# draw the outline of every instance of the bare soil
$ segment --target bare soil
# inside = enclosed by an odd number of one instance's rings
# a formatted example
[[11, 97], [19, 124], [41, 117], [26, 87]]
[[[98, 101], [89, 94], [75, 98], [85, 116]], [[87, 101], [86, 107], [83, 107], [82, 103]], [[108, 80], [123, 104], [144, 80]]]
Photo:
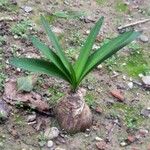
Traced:
[[[93, 123], [91, 128], [85, 132], [70, 135], [61, 130], [53, 113], [47, 114], [36, 111], [28, 107], [22, 107], [22, 105], [8, 105], [11, 111], [7, 121], [0, 124], [0, 150], [48, 150], [52, 148], [47, 148], [47, 141], [44, 139], [43, 134], [46, 128], [55, 126], [59, 129], [61, 134], [55, 139], [53, 139], [54, 145], [52, 149], [61, 148], [68, 150], [97, 150], [96, 142], [98, 143], [96, 137], [100, 138], [106, 142], [107, 150], [150, 150], [150, 118], [144, 117], [140, 114], [143, 109], [150, 108], [150, 90], [142, 86], [142, 81], [138, 74], [150, 74], [150, 22], [138, 25], [132, 28], [139, 31], [149, 39], [147, 43], [142, 42], [138, 39], [136, 42], [137, 49], [133, 46], [124, 48], [122, 51], [118, 52], [116, 56], [103, 63], [101, 67], [96, 69], [86, 77], [81, 86], [87, 90], [87, 94], [85, 98], [91, 108], [93, 115]], [[60, 41], [63, 45], [65, 51], [70, 59], [75, 58], [79, 52], [79, 48], [82, 44], [94, 22], [101, 16], [105, 16], [105, 21], [100, 34], [97, 39], [96, 46], [98, 46], [107, 39], [114, 37], [118, 34], [117, 26], [123, 25], [143, 19], [150, 18], [150, 0], [136, 0], [132, 1], [114, 0], [74, 0], [58, 0], [54, 1], [50, 0], [46, 0], [42, 1], [38, 0], [10, 0], [9, 4], [1, 8], [0, 15], [0, 34], [5, 40], [0, 49], [1, 72], [0, 76], [3, 80], [0, 86], [0, 99], [2, 99], [4, 91], [4, 87], [7, 80], [11, 78], [17, 78], [29, 74], [29, 73], [18, 70], [9, 65], [8, 60], [13, 56], [24, 56], [37, 57], [41, 56], [38, 52], [26, 38], [22, 37], [22, 33], [16, 39], [15, 34], [11, 27], [22, 20], [30, 20], [32, 23], [32, 27], [25, 27], [25, 34], [35, 34], [44, 41], [48, 42], [40, 23], [40, 13], [46, 16], [53, 28], [61, 29], [63, 31], [58, 34]], [[70, 87], [63, 81], [42, 75], [44, 76], [39, 76], [33, 91], [41, 95], [44, 100], [47, 100], [51, 108], [61, 96], [65, 95]], [[114, 89], [118, 89], [125, 98], [122, 103], [109, 93]], [[36, 122], [28, 123], [27, 117], [34, 112], [36, 113]], [[32, 7], [32, 12], [25, 13], [24, 6]], [[127, 63], [132, 60], [138, 60], [134, 62], [134, 69]], [[140, 129], [146, 129], [148, 133], [141, 136]], [[128, 140], [129, 136], [133, 136], [136, 140], [132, 142]], [[128, 82], [133, 82], [133, 88], [129, 89]], [[67, 12], [69, 16], [65, 18], [63, 12]], [[121, 142], [127, 142], [126, 146], [121, 146]], [[83, 13], [85, 17], [78, 17]], [[141, 55], [135, 52], [139, 50]], [[79, 13], [77, 17], [73, 15]], [[146, 64], [146, 69], [142, 66]], [[57, 14], [61, 12], [61, 16]], [[134, 51], [134, 55], [132, 55], [132, 51]], [[40, 143], [44, 143], [42, 146]], [[68, 17], [73, 16], [72, 18]]]

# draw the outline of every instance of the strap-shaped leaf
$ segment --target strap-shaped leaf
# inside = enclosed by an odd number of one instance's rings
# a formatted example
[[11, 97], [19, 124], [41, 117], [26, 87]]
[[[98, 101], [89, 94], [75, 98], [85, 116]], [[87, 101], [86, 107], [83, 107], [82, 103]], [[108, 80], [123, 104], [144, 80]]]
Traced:
[[79, 56], [77, 62], [76, 62], [74, 67], [76, 74], [77, 79], [79, 79], [85, 67], [85, 65], [89, 56], [90, 51], [92, 48], [95, 41], [96, 37], [98, 34], [103, 22], [104, 18], [105, 17], [101, 17], [92, 29], [83, 47], [82, 48]]
[[65, 75], [52, 63], [48, 62], [44, 60], [31, 58], [12, 58], [10, 61], [11, 64], [15, 66], [23, 69], [29, 71], [37, 73], [41, 73], [46, 74], [51, 76], [55, 76], [63, 79], [69, 82]]
[[35, 47], [49, 60], [59, 68], [59, 70], [61, 70], [66, 76], [70, 81], [70, 79], [69, 74], [65, 67], [62, 63], [58, 56], [55, 54], [56, 53], [52, 51], [48, 46], [43, 43], [45, 42], [41, 42], [38, 38], [34, 36], [30, 36], [30, 39]]
[[59, 43], [57, 38], [50, 28], [48, 23], [44, 17], [42, 15], [41, 17], [41, 21], [48, 36], [48, 37], [52, 43], [60, 59], [68, 71], [71, 73], [72, 67], [68, 60], [64, 54], [63, 50]]
[[86, 74], [87, 74], [98, 65], [108, 58], [110, 57], [119, 50], [137, 38], [140, 34], [139, 32], [130, 31], [128, 32], [127, 32], [113, 39], [106, 44], [105, 44], [99, 49], [92, 54], [89, 58], [87, 62], [86, 67], [83, 74], [82, 73], [82, 78], [81, 76], [79, 83], [83, 78]]

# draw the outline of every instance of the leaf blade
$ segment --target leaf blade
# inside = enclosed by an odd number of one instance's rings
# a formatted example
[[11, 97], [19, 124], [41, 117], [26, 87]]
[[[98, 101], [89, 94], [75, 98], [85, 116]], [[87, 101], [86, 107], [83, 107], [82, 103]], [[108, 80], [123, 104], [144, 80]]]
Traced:
[[69, 82], [66, 76], [52, 63], [50, 63], [44, 60], [31, 58], [13, 58], [10, 60], [10, 64], [14, 65], [15, 66], [23, 69], [26, 70], [36, 73], [43, 73], [51, 76], [55, 76], [63, 79]]
[[62, 63], [58, 56], [56, 56], [58, 55], [51, 50], [53, 49], [51, 49], [40, 40], [34, 36], [31, 36], [29, 37], [34, 46], [49, 60], [53, 62], [52, 63], [56, 65], [66, 76], [70, 81], [70, 77], [68, 72], [65, 67]]
[[100, 29], [102, 25], [104, 18], [105, 17], [101, 17], [97, 22], [93, 28], [92, 29], [84, 45], [81, 50], [80, 54], [76, 63], [75, 64], [74, 68], [76, 71], [76, 75], [78, 80], [79, 79], [82, 73], [86, 63], [89, 56], [89, 53], [92, 48], [93, 45], [97, 35], [98, 35]]
[[68, 60], [65, 56], [62, 48], [59, 43], [57, 38], [50, 28], [48, 23], [44, 17], [42, 15], [41, 17], [41, 21], [44, 27], [45, 31], [47, 34], [49, 39], [52, 43], [55, 49], [56, 50], [59, 57], [62, 62], [68, 71], [71, 73], [71, 65], [70, 65]]
[[79, 82], [82, 80], [85, 75], [86, 75], [93, 69], [102, 62], [111, 56], [125, 46], [137, 38], [140, 34], [139, 32], [130, 31], [128, 32], [127, 32], [113, 39], [109, 42], [106, 44], [105, 44], [99, 49], [90, 56], [87, 62], [86, 68]]

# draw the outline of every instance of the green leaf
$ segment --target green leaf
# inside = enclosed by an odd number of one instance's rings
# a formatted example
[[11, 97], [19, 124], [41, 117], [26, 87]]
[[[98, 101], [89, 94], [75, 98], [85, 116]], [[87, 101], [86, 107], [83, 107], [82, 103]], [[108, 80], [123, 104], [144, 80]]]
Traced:
[[140, 34], [139, 32], [138, 32], [131, 31], [127, 32], [113, 39], [106, 44], [105, 44], [99, 49], [92, 54], [89, 58], [87, 62], [86, 67], [83, 74], [82, 73], [82, 78], [81, 76], [80, 81], [82, 80], [84, 76], [88, 73], [98, 65], [104, 61], [108, 58], [110, 57], [119, 50], [137, 38]]
[[71, 65], [64, 54], [63, 50], [59, 43], [57, 38], [50, 28], [48, 23], [44, 17], [42, 15], [41, 17], [41, 21], [47, 34], [55, 49], [60, 59], [68, 71], [71, 73], [72, 67]]
[[103, 22], [104, 18], [105, 17], [101, 17], [95, 25], [91, 31], [90, 34], [87, 39], [84, 45], [81, 50], [80, 54], [76, 63], [75, 64], [74, 69], [76, 73], [77, 80], [79, 79], [84, 69], [89, 56], [90, 51], [92, 48], [95, 41], [96, 37], [98, 34]]
[[29, 75], [31, 76], [22, 77], [18, 78], [17, 81], [17, 85], [18, 91], [24, 91], [28, 92], [32, 91], [34, 85], [36, 81], [33, 75]]
[[55, 76], [63, 79], [69, 82], [65, 75], [52, 63], [48, 62], [44, 60], [31, 58], [12, 58], [10, 61], [11, 64], [15, 66], [23, 69], [26, 70], [37, 73], [41, 73], [46, 74], [51, 76]]
[[52, 51], [48, 46], [43, 43], [45, 42], [42, 42], [37, 38], [35, 36], [31, 36], [29, 37], [35, 47], [49, 60], [59, 68], [59, 70], [61, 70], [66, 76], [70, 81], [70, 79], [69, 74], [65, 67], [62, 63], [58, 56], [55, 54], [56, 53]]

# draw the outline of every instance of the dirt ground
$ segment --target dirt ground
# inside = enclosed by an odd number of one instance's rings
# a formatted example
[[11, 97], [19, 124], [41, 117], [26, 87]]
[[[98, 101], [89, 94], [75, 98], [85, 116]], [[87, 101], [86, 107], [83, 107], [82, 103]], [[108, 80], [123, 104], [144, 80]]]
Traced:
[[[145, 23], [136, 25], [132, 28], [141, 32], [147, 40], [140, 38], [106, 61], [86, 77], [80, 86], [86, 89], [87, 93], [85, 98], [93, 113], [93, 124], [91, 128], [86, 131], [72, 135], [68, 134], [60, 128], [55, 118], [52, 113], [46, 114], [34, 110], [29, 107], [24, 107], [20, 103], [12, 105], [6, 101], [10, 110], [9, 115], [6, 121], [0, 123], [0, 150], [77, 150], [95, 150], [99, 149], [110, 150], [150, 150], [150, 97], [149, 87], [143, 86], [141, 76], [145, 76], [150, 75], [150, 21]], [[105, 18], [103, 26], [94, 46], [95, 49], [117, 35], [125, 30], [129, 30], [129, 28], [118, 31], [117, 27], [130, 23], [150, 18], [150, 0], [54, 0], [0, 0], [0, 87], [0, 100], [3, 100], [4, 88], [9, 79], [16, 79], [30, 74], [28, 72], [24, 72], [12, 67], [9, 63], [9, 59], [14, 56], [41, 57], [40, 53], [32, 45], [27, 36], [31, 34], [37, 35], [42, 41], [48, 42], [40, 22], [40, 14], [44, 15], [51, 25], [54, 31], [58, 35], [59, 39], [65, 50], [65, 52], [71, 60], [74, 60], [79, 52], [80, 48], [88, 34], [90, 29], [99, 17], [104, 16]], [[60, 80], [43, 75], [38, 77], [32, 92], [40, 94], [43, 100], [47, 100], [51, 109], [55, 105], [58, 100], [63, 97], [69, 88], [65, 82]], [[44, 136], [45, 130], [51, 127], [57, 127], [60, 132], [58, 137], [52, 139], [53, 144], [52, 148], [48, 147], [47, 140]], [[123, 100], [115, 98], [111, 93], [117, 90], [123, 96]], [[29, 115], [37, 115], [33, 122], [28, 121]], [[146, 117], [145, 111], [149, 113]]]

